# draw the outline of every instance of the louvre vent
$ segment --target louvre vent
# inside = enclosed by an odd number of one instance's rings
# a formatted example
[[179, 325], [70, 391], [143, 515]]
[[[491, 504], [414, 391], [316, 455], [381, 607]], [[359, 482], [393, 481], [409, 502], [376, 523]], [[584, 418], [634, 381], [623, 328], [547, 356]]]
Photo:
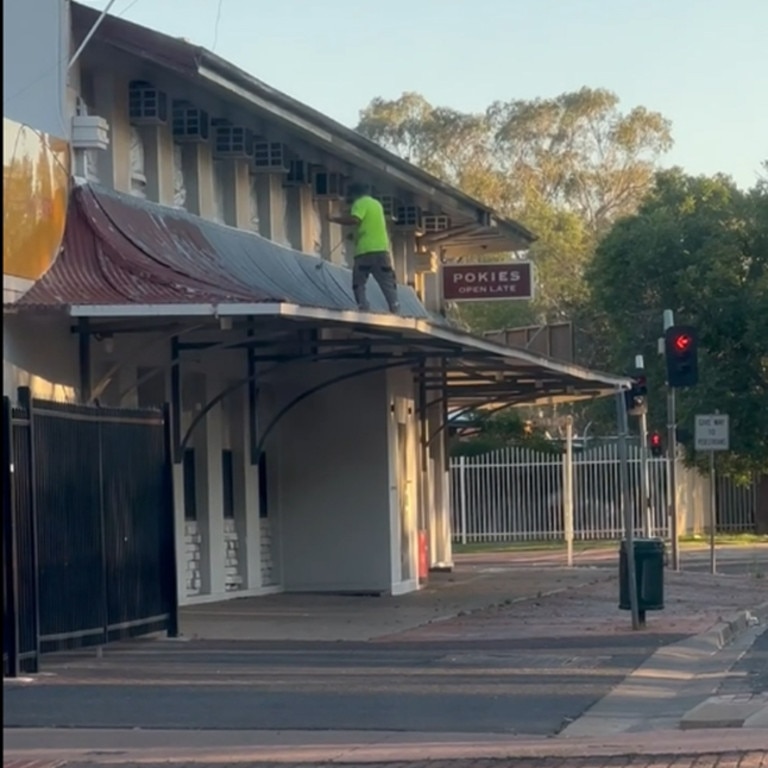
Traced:
[[274, 142], [257, 141], [254, 145], [253, 165], [256, 172], [272, 172], [287, 173], [289, 169], [286, 159], [285, 144]]
[[254, 147], [254, 140], [253, 133], [244, 126], [228, 125], [217, 125], [214, 130], [214, 156], [221, 158], [231, 158], [245, 159], [253, 157]]
[[165, 93], [145, 81], [132, 81], [129, 85], [129, 115], [131, 123], [138, 125], [161, 125], [166, 124], [168, 119], [167, 98]]
[[393, 196], [389, 195], [383, 195], [378, 197], [378, 198], [382, 205], [386, 217], [392, 220], [396, 220], [398, 210], [401, 206], [401, 202]]
[[310, 183], [310, 172], [309, 165], [306, 161], [294, 159], [289, 161], [288, 170], [285, 180], [285, 186], [302, 186]]
[[209, 117], [205, 111], [185, 102], [173, 102], [172, 130], [174, 139], [178, 142], [203, 142], [208, 140], [209, 134]]
[[397, 210], [396, 218], [398, 227], [417, 229], [420, 229], [422, 216], [421, 209], [417, 206], [400, 206]]
[[444, 215], [437, 215], [427, 214], [422, 217], [422, 223], [423, 231], [427, 233], [433, 233], [445, 231], [450, 227], [450, 220], [448, 216]]
[[338, 200], [344, 198], [346, 191], [346, 186], [345, 179], [342, 174], [324, 171], [317, 171], [314, 175], [314, 196], [318, 199], [323, 199]]

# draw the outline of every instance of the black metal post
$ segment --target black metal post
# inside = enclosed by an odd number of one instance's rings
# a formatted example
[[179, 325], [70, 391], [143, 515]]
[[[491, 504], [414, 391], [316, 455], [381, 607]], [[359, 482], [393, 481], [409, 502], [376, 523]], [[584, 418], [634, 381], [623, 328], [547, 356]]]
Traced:
[[3, 397], [4, 474], [4, 504], [3, 527], [6, 601], [7, 619], [11, 625], [3, 628], [4, 635], [8, 640], [6, 651], [8, 659], [8, 677], [18, 677], [20, 671], [19, 648], [20, 639], [18, 605], [18, 563], [14, 477], [14, 463], [12, 409], [10, 398]]
[[173, 463], [180, 463], [183, 459], [181, 448], [181, 413], [182, 409], [181, 394], [180, 345], [178, 335], [171, 338], [171, 369], [170, 373], [171, 423], [172, 436], [171, 453]]
[[178, 572], [177, 567], [175, 501], [173, 471], [173, 445], [171, 407], [167, 402], [163, 407], [163, 418], [165, 461], [166, 503], [170, 524], [167, 529], [170, 533], [170, 540], [167, 547], [168, 551], [163, 553], [163, 561], [167, 563], [168, 570], [167, 581], [169, 591], [168, 602], [169, 618], [166, 636], [174, 638], [179, 636]]
[[18, 387], [18, 399], [21, 407], [26, 409], [29, 433], [29, 442], [28, 459], [29, 465], [30, 501], [32, 552], [32, 567], [34, 610], [33, 614], [35, 645], [35, 654], [30, 672], [35, 673], [39, 672], [40, 650], [40, 611], [38, 535], [37, 504], [35, 433], [33, 402], [30, 387]]
[[109, 640], [109, 566], [107, 554], [107, 543], [104, 474], [103, 422], [99, 421], [97, 425], [98, 429], [97, 459], [98, 465], [99, 500], [99, 512], [100, 534], [102, 591], [101, 595], [103, 610], [103, 645], [108, 644]]
[[[257, 411], [258, 403], [258, 392], [256, 378], [256, 357], [254, 348], [250, 345], [247, 349], [247, 374], [248, 378], [247, 393], [248, 426], [249, 453], [251, 466], [256, 466], [259, 462], [258, 431], [258, 415]], [[250, 339], [254, 336], [254, 330], [250, 327], [246, 333]]]
[[91, 343], [89, 321], [87, 318], [81, 318], [78, 323], [79, 345], [79, 373], [80, 399], [82, 403], [86, 403], [90, 402], [92, 393], [91, 364]]

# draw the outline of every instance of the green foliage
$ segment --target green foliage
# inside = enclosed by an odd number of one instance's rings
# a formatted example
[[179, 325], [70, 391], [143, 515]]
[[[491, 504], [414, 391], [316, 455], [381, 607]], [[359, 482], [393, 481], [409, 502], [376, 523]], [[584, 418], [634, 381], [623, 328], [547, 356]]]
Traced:
[[[651, 425], [662, 430], [665, 411], [663, 362], [657, 353], [657, 340], [661, 333], [661, 311], [666, 308], [674, 309], [676, 322], [696, 325], [700, 335], [699, 386], [680, 392], [678, 399], [678, 424], [692, 433], [695, 414], [719, 411], [731, 415], [731, 453], [718, 458], [722, 469], [737, 478], [753, 471], [768, 471], [768, 190], [764, 185], [743, 193], [727, 177], [695, 178], [676, 170], [659, 173], [655, 186], [635, 215], [619, 221], [601, 242], [587, 274], [593, 311], [599, 316], [609, 345], [605, 346], [606, 363], [621, 370], [639, 353], [644, 355], [648, 371]], [[693, 460], [690, 442], [686, 447]]]
[[537, 271], [537, 295], [532, 303], [463, 304], [457, 308], [458, 320], [478, 332], [534, 323], [558, 321], [571, 316], [586, 300], [587, 292], [583, 275], [599, 237], [616, 218], [632, 211], [650, 186], [658, 157], [671, 146], [669, 123], [661, 115], [639, 107], [622, 114], [617, 96], [607, 90], [585, 88], [550, 99], [520, 100], [492, 103], [484, 113], [468, 114], [443, 107], [435, 107], [417, 93], [405, 93], [396, 100], [374, 99], [361, 113], [357, 131], [532, 229], [539, 238], [529, 252]]
[[451, 456], [476, 456], [514, 445], [521, 445], [537, 451], [550, 453], [559, 452], [560, 448], [547, 439], [541, 430], [526, 425], [525, 421], [517, 414], [509, 411], [503, 411], [493, 414], [484, 413], [477, 414], [476, 421], [477, 434], [467, 438], [455, 438], [451, 445]]

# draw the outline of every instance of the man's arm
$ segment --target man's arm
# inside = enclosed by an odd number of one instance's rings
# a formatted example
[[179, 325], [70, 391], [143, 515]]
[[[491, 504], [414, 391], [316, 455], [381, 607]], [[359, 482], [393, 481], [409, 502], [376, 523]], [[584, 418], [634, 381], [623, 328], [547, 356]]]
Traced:
[[357, 226], [362, 222], [359, 218], [350, 214], [346, 215], [336, 216], [328, 215], [328, 222], [339, 224], [343, 226]]

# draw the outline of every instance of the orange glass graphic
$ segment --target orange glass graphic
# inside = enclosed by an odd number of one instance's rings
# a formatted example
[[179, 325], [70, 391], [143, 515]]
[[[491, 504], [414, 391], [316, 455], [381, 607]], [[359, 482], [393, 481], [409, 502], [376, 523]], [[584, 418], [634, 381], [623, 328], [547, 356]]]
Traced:
[[64, 231], [69, 185], [69, 147], [65, 141], [4, 118], [3, 231], [3, 274], [30, 280], [37, 280], [50, 268], [59, 250]]

